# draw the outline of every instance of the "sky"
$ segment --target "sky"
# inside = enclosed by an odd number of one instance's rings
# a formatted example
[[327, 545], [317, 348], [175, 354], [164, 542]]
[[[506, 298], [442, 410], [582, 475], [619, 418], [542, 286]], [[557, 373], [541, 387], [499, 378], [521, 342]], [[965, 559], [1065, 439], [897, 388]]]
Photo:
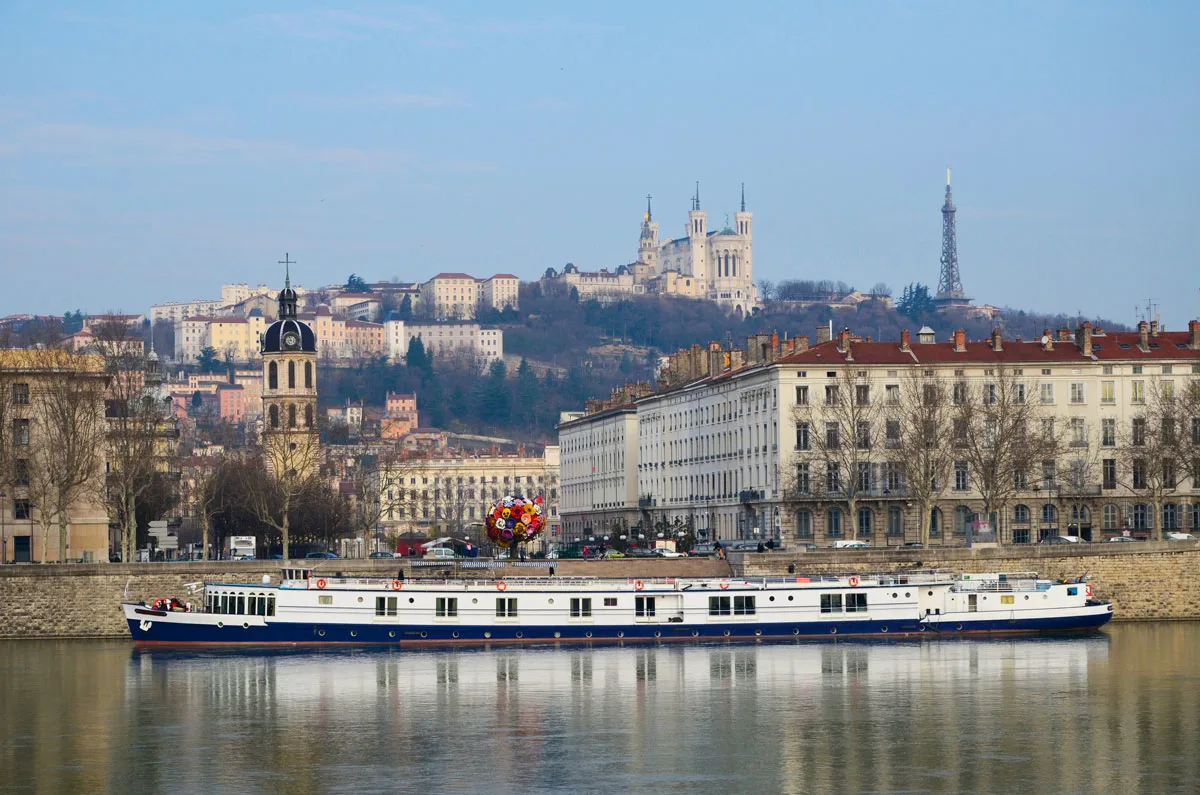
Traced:
[[374, 279], [422, 280], [442, 270], [536, 278], [548, 267], [612, 268], [635, 259], [645, 196], [650, 193], [663, 239], [683, 234], [696, 181], [713, 229], [737, 208], [741, 183], [755, 220], [754, 279], [835, 279], [866, 287], [938, 282], [945, 167], [952, 167], [961, 274], [966, 292], [978, 302], [1134, 322], [1152, 298], [1168, 329], [1200, 314], [1200, 4], [1091, 2], [481, 3], [240, 2], [140, 3], [0, 1], [0, 313], [145, 312], [152, 303], [218, 297], [222, 282], [279, 283], [285, 252], [294, 260], [293, 281], [308, 286], [342, 282], [351, 272]]

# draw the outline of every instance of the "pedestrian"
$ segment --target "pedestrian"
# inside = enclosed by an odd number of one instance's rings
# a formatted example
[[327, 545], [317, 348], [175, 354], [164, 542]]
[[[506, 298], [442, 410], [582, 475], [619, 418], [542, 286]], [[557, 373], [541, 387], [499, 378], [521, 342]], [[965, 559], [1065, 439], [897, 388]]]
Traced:
[[776, 541], [772, 538], [766, 542], [767, 549], [773, 551], [776, 547]]
[[549, 566], [549, 577], [553, 577], [555, 573], [555, 568], [553, 565]]
[[582, 549], [582, 554], [584, 559], [587, 560], [589, 557], [590, 552], [589, 547], [585, 545]]
[[787, 570], [789, 574], [794, 574], [795, 572], [795, 564], [793, 563], [789, 563], [788, 568]]
[[758, 553], [762, 553], [766, 551], [764, 544], [760, 540], [757, 544], [756, 550]]

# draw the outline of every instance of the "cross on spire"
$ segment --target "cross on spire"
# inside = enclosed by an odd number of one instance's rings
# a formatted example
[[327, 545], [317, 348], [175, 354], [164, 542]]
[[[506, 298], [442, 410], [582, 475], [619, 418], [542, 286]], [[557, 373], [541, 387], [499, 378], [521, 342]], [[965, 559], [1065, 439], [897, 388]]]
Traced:
[[648, 193], [646, 197], [647, 201], [647, 208], [645, 218], [647, 222], [652, 220], [651, 207], [651, 195]]
[[296, 264], [296, 262], [290, 260], [290, 255], [285, 252], [285, 261], [278, 261], [278, 264], [285, 264], [285, 287], [290, 288], [290, 264]]

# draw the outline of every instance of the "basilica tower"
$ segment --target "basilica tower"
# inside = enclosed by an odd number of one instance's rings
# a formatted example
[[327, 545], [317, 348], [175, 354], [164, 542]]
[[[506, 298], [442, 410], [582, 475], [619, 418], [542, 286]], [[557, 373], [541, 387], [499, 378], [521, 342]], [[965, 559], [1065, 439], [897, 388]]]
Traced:
[[651, 202], [651, 196], [647, 195], [647, 205], [642, 226], [639, 243], [638, 262], [643, 263], [649, 267], [649, 276], [657, 275], [659, 249], [658, 236], [659, 224], [652, 220]]
[[318, 463], [318, 433], [316, 425], [317, 394], [316, 385], [316, 339], [311, 327], [297, 319], [297, 292], [290, 287], [290, 273], [283, 288], [278, 295], [279, 319], [268, 328], [262, 338], [261, 350], [264, 370], [263, 393], [263, 447], [268, 469], [278, 477], [289, 473], [315, 471]]
[[690, 275], [702, 281], [706, 280], [709, 276], [707, 266], [707, 213], [700, 208], [699, 183], [696, 182], [696, 191], [688, 218], [688, 235], [691, 245]]

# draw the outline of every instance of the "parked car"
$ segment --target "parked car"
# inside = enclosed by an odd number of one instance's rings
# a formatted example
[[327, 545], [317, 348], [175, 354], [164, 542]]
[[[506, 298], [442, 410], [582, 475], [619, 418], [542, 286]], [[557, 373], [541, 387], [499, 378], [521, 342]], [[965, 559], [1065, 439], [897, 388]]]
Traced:
[[833, 548], [838, 549], [861, 549], [870, 548], [870, 544], [861, 540], [853, 539], [844, 539], [842, 540], [835, 541]]
[[923, 549], [925, 545], [921, 542], [915, 541], [908, 541], [903, 544], [901, 548], [912, 549]]
[[644, 558], [657, 557], [657, 551], [642, 547], [637, 548], [630, 548], [626, 554], [626, 557], [633, 558]]
[[311, 552], [306, 555], [306, 559], [338, 559], [339, 556], [331, 552]]
[[431, 547], [425, 549], [423, 557], [427, 559], [453, 559], [457, 557], [453, 549], [446, 547]]
[[710, 542], [704, 542], [693, 545], [689, 553], [692, 556], [710, 556], [716, 553], [715, 544]]
[[1115, 536], [1108, 539], [1108, 543], [1134, 542], [1140, 540], [1131, 536]]
[[384, 551], [378, 551], [370, 553], [369, 558], [374, 559], [388, 559], [396, 557], [395, 553]]
[[687, 557], [686, 553], [679, 552], [663, 548], [657, 548], [652, 550], [652, 554], [657, 557], [668, 558], [676, 558]]
[[1194, 534], [1182, 532], [1169, 532], [1164, 535], [1164, 540], [1195, 540], [1198, 538]]
[[617, 550], [610, 549], [606, 552], [604, 557], [609, 559], [622, 558], [626, 557], [625, 554]]
[[811, 551], [817, 551], [819, 548], [817, 544], [809, 542], [800, 542], [795, 545], [795, 548], [806, 552]]
[[1074, 544], [1085, 543], [1079, 536], [1061, 535], [1050, 536], [1040, 541], [1041, 544]]

